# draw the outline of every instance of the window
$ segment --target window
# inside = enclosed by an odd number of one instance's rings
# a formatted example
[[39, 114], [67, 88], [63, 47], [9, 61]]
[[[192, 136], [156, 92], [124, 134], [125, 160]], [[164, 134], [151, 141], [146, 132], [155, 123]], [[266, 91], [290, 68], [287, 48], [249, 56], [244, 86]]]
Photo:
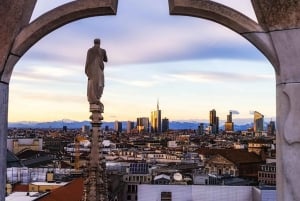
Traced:
[[161, 201], [172, 201], [172, 193], [170, 192], [161, 192]]

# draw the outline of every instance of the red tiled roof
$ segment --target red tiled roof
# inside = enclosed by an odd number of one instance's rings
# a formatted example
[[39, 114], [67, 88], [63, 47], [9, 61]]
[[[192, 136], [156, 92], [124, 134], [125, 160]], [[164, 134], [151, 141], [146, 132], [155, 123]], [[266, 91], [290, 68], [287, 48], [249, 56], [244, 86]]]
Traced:
[[218, 154], [222, 156], [236, 164], [255, 163], [260, 163], [263, 161], [261, 157], [258, 155], [252, 152], [248, 152], [247, 150], [231, 149], [198, 149], [198, 153], [210, 156], [213, 156]]
[[13, 192], [28, 192], [29, 190], [29, 185], [25, 185], [17, 184], [13, 186]]
[[39, 200], [40, 201], [81, 201], [83, 193], [83, 180], [82, 178], [78, 178], [76, 179], [75, 179], [71, 182], [65, 186], [63, 186], [52, 191], [47, 195]]

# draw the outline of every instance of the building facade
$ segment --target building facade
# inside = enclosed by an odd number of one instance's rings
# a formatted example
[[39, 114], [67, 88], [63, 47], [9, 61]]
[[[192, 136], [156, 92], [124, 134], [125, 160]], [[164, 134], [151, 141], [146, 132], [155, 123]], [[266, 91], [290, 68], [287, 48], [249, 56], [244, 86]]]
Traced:
[[115, 121], [114, 124], [114, 130], [117, 132], [121, 133], [122, 131], [122, 122]]
[[167, 132], [169, 129], [169, 119], [165, 118], [163, 118], [162, 121], [162, 132]]
[[261, 169], [258, 172], [258, 182], [263, 185], [276, 185], [276, 163], [266, 163], [268, 164], [261, 165]]
[[127, 172], [129, 172], [127, 174], [123, 175], [123, 181], [125, 185], [124, 187], [124, 191], [122, 200], [127, 201], [135, 201], [139, 200], [137, 195], [138, 189], [138, 185], [141, 184], [151, 184], [152, 180], [152, 176], [149, 172], [149, 167], [147, 163], [131, 163], [129, 167]]
[[134, 129], [134, 122], [128, 121], [127, 120], [127, 125], [126, 129], [127, 133], [131, 133], [132, 129]]
[[216, 116], [216, 110], [214, 109], [210, 111], [209, 116], [209, 123], [211, 127], [211, 133], [214, 134], [218, 134], [219, 132], [219, 117]]
[[232, 112], [230, 112], [228, 116], [227, 114], [227, 121], [225, 123], [225, 131], [228, 132], [233, 132], [234, 130], [234, 124], [232, 120]]
[[156, 110], [151, 112], [151, 132], [157, 133], [161, 133], [162, 132], [162, 128], [161, 123], [162, 123], [161, 116], [161, 110], [159, 108], [159, 103], [157, 103], [157, 108]]
[[147, 117], [141, 117], [137, 118], [137, 129], [139, 133], [145, 133], [149, 132], [149, 118]]
[[256, 111], [254, 111], [254, 126], [253, 128], [255, 133], [258, 132], [262, 132], [263, 130], [264, 119], [264, 115], [263, 115], [260, 113]]
[[42, 151], [43, 149], [43, 139], [41, 138], [20, 138], [18, 139], [7, 139], [7, 149], [16, 154], [24, 150], [28, 149], [36, 151]]

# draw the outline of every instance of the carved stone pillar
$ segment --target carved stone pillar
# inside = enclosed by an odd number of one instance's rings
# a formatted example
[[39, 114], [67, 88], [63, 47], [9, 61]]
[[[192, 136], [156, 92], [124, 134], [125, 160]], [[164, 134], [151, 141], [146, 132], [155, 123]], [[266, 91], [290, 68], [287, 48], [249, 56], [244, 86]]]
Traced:
[[6, 177], [6, 168], [7, 144], [8, 124], [8, 103], [9, 85], [5, 83], [1, 82], [0, 83], [0, 158], [1, 162], [0, 171], [0, 182], [1, 186], [0, 191], [0, 200], [5, 200], [5, 195], [6, 195], [5, 191]]
[[103, 119], [102, 115], [103, 111], [103, 105], [91, 104], [90, 107], [90, 112], [93, 114], [90, 116], [92, 128], [91, 141], [91, 149], [85, 175], [84, 190], [84, 196], [83, 200], [88, 201], [107, 201], [108, 199], [107, 190], [106, 167], [105, 159], [102, 153], [102, 149], [103, 135], [100, 129]]
[[299, 40], [300, 33], [300, 29], [294, 29], [290, 30], [283, 30], [270, 33], [274, 42], [274, 45], [279, 57], [280, 65], [279, 71], [276, 74], [276, 82], [277, 122], [277, 190], [277, 196], [279, 201], [296, 201], [300, 200], [300, 192], [298, 188], [300, 184], [300, 107], [300, 38]]
[[294, 0], [285, 1], [277, 0], [252, 0], [256, 15], [261, 26], [266, 30], [270, 37], [276, 54], [278, 59], [278, 65], [274, 66], [276, 75], [276, 115], [277, 133], [276, 140], [277, 146], [276, 150], [277, 162], [277, 172], [276, 176], [277, 184], [277, 201], [296, 201], [300, 200], [300, 192], [298, 187], [300, 184], [300, 101], [300, 16], [300, 0]]

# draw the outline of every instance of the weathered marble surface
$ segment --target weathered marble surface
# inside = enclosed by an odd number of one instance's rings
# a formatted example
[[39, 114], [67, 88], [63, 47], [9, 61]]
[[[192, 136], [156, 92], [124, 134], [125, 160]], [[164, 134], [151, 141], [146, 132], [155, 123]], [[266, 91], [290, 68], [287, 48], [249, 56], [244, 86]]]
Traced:
[[5, 200], [4, 198], [5, 194], [6, 174], [6, 165], [7, 145], [7, 136], [8, 122], [7, 124], [8, 118], [8, 95], [9, 91], [8, 84], [0, 82], [0, 160], [2, 161], [0, 164], [0, 200]]
[[171, 15], [186, 15], [191, 16], [208, 19], [214, 21], [223, 25], [233, 30], [238, 33], [262, 32], [263, 30], [257, 23], [245, 15], [231, 8], [219, 3], [213, 1], [203, 0], [169, 0], [169, 7]]
[[16, 37], [22, 29], [22, 28], [28, 24], [34, 8], [36, 0], [2, 0], [0, 7], [0, 44], [0, 79], [3, 73], [6, 61], [11, 50], [11, 47]]
[[300, 24], [300, 1], [298, 0], [251, 0], [257, 17], [260, 25], [266, 30], [269, 31], [288, 29], [299, 28]]

